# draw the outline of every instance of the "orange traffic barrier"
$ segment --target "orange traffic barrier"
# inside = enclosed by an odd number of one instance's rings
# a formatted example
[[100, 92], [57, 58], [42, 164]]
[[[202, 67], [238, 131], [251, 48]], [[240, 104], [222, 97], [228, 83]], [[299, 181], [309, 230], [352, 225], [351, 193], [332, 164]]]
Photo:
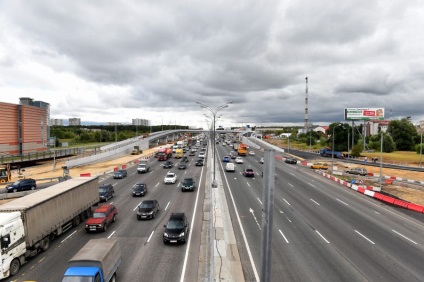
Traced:
[[385, 182], [387, 184], [392, 184], [393, 182], [393, 180], [391, 179], [386, 179]]
[[364, 194], [365, 190], [366, 189], [362, 187], [358, 187], [357, 191], [363, 194]]
[[394, 203], [393, 204], [397, 206], [404, 207], [402, 208], [407, 208], [410, 203], [399, 199], [395, 199]]
[[407, 208], [410, 210], [411, 210], [423, 213], [424, 211], [424, 206], [422, 206], [418, 205], [412, 203], [408, 204]]
[[375, 192], [373, 197], [377, 199], [382, 200], [385, 195], [380, 193]]
[[122, 165], [122, 169], [126, 169], [127, 167], [127, 165]]
[[382, 199], [382, 201], [392, 204], [393, 204], [396, 199], [392, 197], [388, 196], [384, 196]]
[[84, 173], [79, 175], [81, 176], [79, 177], [90, 177], [91, 175], [91, 173]]
[[114, 172], [115, 172], [120, 168], [116, 167], [114, 168]]

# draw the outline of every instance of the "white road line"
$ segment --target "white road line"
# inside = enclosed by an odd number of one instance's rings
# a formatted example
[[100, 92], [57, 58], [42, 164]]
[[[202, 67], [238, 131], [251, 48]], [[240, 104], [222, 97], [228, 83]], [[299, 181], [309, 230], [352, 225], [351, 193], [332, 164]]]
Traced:
[[136, 210], [141, 203], [141, 202], [132, 210], [135, 211]]
[[376, 244], [358, 231], [356, 230], [354, 231], [357, 233], [368, 241], [373, 244]]
[[290, 207], [290, 204], [287, 200], [283, 198], [283, 199]]
[[257, 198], [261, 205], [263, 205], [260, 199], [258, 198]]
[[136, 171], [131, 174], [134, 174], [138, 171]]
[[348, 206], [348, 204], [337, 198], [336, 199], [336, 200], [342, 203], [347, 206]]
[[417, 243], [409, 238], [398, 232], [394, 230], [391, 230], [400, 236], [406, 239], [415, 244], [417, 244]]
[[284, 212], [280, 210], [278, 211], [283, 214]]
[[315, 230], [318, 235], [327, 243], [329, 243], [329, 242], [324, 236], [319, 233], [321, 232], [319, 232], [316, 230]]
[[61, 243], [64, 243], [66, 241], [76, 233], [77, 231], [76, 230], [74, 231], [68, 236], [61, 241]]
[[287, 184], [290, 185], [291, 187], [295, 187], [290, 183]]
[[283, 237], [286, 242], [286, 243], [290, 243], [289, 242], [281, 230], [279, 228], [279, 231]]
[[112, 186], [116, 186], [118, 183], [117, 182], [112, 185]]
[[311, 198], [310, 200], [312, 201], [319, 206], [320, 204]]
[[157, 187], [160, 183], [160, 182], [156, 184], [155, 187]]
[[296, 176], [294, 174], [290, 172], [291, 175], [294, 176]]
[[[199, 199], [200, 189], [197, 189], [197, 191], [195, 203], [194, 205], [192, 215], [193, 213], [192, 224], [192, 225], [188, 233], [189, 233], [189, 237], [186, 250], [184, 259], [182, 272], [181, 275], [180, 282], [184, 282], [185, 280], [185, 274], [187, 266], [188, 256], [189, 256], [190, 248], [192, 240], [192, 236], [191, 235], [194, 228], [195, 230], [196, 215], [196, 211]], [[201, 181], [203, 173], [203, 166], [202, 168], [200, 177], [199, 186], [197, 187], [201, 187]]]
[[168, 202], [165, 208], [166, 211], [168, 207], [170, 203], [170, 202]]
[[291, 223], [292, 222], [286, 215], [286, 219]]
[[247, 182], [246, 182], [249, 187], [250, 187], [250, 184]]
[[380, 214], [380, 212], [374, 211], [376, 214]]
[[111, 238], [116, 231], [113, 231], [108, 237], [108, 239]]
[[316, 186], [314, 184], [310, 183], [308, 183], [309, 185], [316, 188]]
[[148, 244], [151, 238], [154, 233], [154, 232], [153, 230], [148, 238], [147, 242]]

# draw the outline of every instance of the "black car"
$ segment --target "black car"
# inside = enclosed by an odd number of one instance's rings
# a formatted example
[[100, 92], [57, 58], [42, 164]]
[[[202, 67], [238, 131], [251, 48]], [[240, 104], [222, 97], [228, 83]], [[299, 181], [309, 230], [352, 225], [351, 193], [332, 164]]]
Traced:
[[182, 183], [182, 190], [183, 192], [188, 190], [189, 191], [194, 191], [195, 187], [195, 183], [194, 179], [190, 177], [186, 177], [186, 179], [185, 177]]
[[113, 178], [115, 179], [119, 178], [122, 179], [126, 177], [127, 175], [127, 171], [125, 169], [121, 169], [116, 171], [115, 170]]
[[254, 177], [255, 175], [253, 169], [251, 169], [247, 168], [247, 170], [246, 168], [242, 174], [246, 177]]
[[163, 240], [165, 244], [170, 243], [185, 243], [188, 237], [189, 227], [189, 223], [185, 213], [172, 213], [166, 225], [164, 225], [165, 229], [163, 235]]
[[35, 180], [30, 178], [25, 178], [27, 179], [21, 179], [14, 182], [13, 184], [9, 185], [6, 186], [6, 193], [10, 192], [14, 192], [30, 190], [35, 190], [37, 187], [36, 181]]
[[204, 164], [204, 160], [203, 159], [199, 159], [197, 160], [196, 161], [195, 166], [203, 166]]
[[185, 156], [183, 156], [181, 160], [181, 162], [188, 162], [189, 161], [187, 157]]
[[100, 201], [106, 201], [113, 197], [114, 195], [114, 188], [112, 184], [102, 184], [99, 188], [99, 195]]
[[137, 219], [141, 220], [142, 219], [155, 218], [156, 215], [160, 208], [159, 204], [157, 200], [148, 200], [141, 202], [138, 207], [137, 214]]
[[186, 169], [187, 167], [186, 163], [184, 162], [180, 162], [178, 166], [178, 169]]
[[169, 161], [166, 161], [163, 165], [163, 166], [165, 169], [168, 168], [172, 168], [173, 166], [173, 162]]
[[297, 164], [297, 159], [293, 158], [286, 158], [285, 161], [285, 163], [292, 164]]
[[142, 183], [136, 183], [133, 187], [132, 195], [135, 196], [145, 196], [148, 190], [147, 185], [148, 184]]

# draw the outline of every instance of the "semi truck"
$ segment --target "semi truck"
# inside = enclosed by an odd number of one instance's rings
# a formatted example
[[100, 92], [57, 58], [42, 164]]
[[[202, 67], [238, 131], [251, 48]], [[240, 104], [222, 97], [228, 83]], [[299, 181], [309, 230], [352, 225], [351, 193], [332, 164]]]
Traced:
[[99, 202], [98, 181], [97, 177], [80, 177], [65, 181], [1, 205], [0, 206], [0, 241], [1, 247], [0, 260], [1, 264], [0, 279], [15, 275], [19, 272], [21, 265], [25, 263], [28, 258], [34, 256], [40, 252], [48, 251], [50, 245], [50, 241], [78, 224], [91, 215], [92, 211], [92, 206]]
[[320, 151], [320, 156], [327, 157], [331, 157], [333, 154], [333, 157], [338, 158], [344, 158], [345, 156], [343, 152], [339, 151], [334, 151], [330, 148], [322, 148]]
[[183, 149], [179, 148], [180, 149], [177, 149], [175, 153], [175, 157], [176, 159], [184, 157], [183, 156]]
[[150, 168], [150, 159], [142, 159], [140, 160], [139, 161], [139, 165], [138, 163], [137, 171], [139, 174], [148, 172]]
[[103, 238], [99, 239], [92, 239], [70, 259], [68, 268], [65, 272], [62, 282], [85, 281], [94, 281], [103, 282], [116, 281], [116, 272], [122, 260], [119, 244], [116, 238]]
[[157, 156], [159, 161], [165, 161], [172, 157], [172, 149], [168, 148], [160, 148], [159, 150], [158, 148], [158, 152]]

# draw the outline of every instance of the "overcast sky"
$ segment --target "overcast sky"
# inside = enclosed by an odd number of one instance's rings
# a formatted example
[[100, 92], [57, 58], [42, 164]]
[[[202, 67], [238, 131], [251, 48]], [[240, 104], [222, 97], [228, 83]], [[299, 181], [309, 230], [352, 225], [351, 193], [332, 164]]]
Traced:
[[170, 0], [138, 1], [96, 0], [46, 1], [0, 0], [0, 101], [18, 104], [20, 97], [29, 97], [51, 103], [51, 118], [80, 117], [82, 122], [115, 122], [130, 123], [132, 118], [150, 119], [153, 125], [168, 124], [192, 125], [206, 127], [205, 114], [211, 114], [194, 102], [199, 101], [215, 109], [233, 100], [229, 107], [219, 111], [217, 125], [230, 126], [250, 124], [296, 123], [303, 124], [305, 116], [305, 77], [309, 77], [309, 121], [317, 125], [344, 120], [344, 108], [385, 108], [386, 120], [411, 116], [414, 123], [424, 119], [424, 6], [422, 1], [324, 0], [282, 0], [204, 1]]

